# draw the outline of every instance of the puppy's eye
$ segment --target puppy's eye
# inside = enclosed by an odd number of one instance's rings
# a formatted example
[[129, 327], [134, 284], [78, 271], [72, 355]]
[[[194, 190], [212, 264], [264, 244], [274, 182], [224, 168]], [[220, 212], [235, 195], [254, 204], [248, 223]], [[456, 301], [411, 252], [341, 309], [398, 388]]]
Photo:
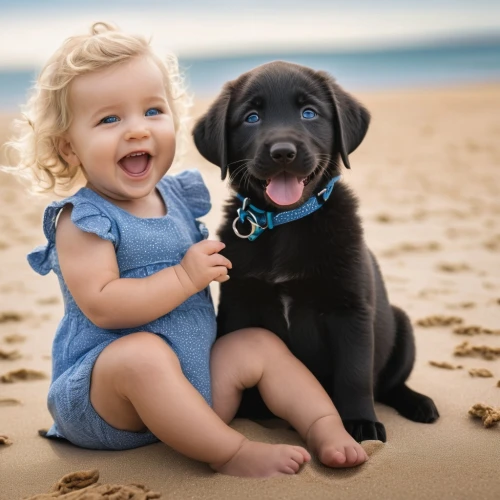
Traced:
[[302, 111], [302, 117], [305, 119], [312, 119], [316, 117], [317, 115], [317, 114], [314, 110], [310, 109], [306, 109]]
[[251, 123], [255, 123], [261, 120], [258, 114], [256, 113], [252, 113], [246, 117], [245, 120], [246, 122]]

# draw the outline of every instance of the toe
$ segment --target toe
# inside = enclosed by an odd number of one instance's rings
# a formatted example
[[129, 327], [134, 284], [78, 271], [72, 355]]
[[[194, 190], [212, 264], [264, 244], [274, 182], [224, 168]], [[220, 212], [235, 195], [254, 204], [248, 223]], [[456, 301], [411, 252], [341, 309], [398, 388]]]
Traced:
[[301, 453], [297, 450], [293, 449], [292, 451], [291, 449], [290, 457], [293, 461], [299, 465], [303, 463], [304, 463], [305, 459], [302, 453]]
[[357, 465], [358, 465], [367, 461], [369, 457], [368, 456], [365, 450], [361, 447], [358, 450], [358, 460]]
[[347, 458], [346, 454], [340, 451], [336, 451], [333, 455], [333, 460], [336, 464], [343, 465], [346, 463], [347, 459]]
[[346, 455], [341, 451], [336, 449], [332, 449], [327, 455], [324, 462], [327, 466], [328, 465], [335, 467], [342, 466], [345, 464], [346, 460]]
[[350, 465], [356, 466], [360, 465], [367, 461], [368, 460], [368, 456], [364, 449], [360, 446], [359, 445], [355, 447], [354, 448], [354, 449], [357, 454], [357, 459]]
[[353, 447], [349, 446], [346, 446], [345, 448], [346, 460], [346, 464], [344, 465], [353, 465], [357, 463], [358, 459], [358, 454], [357, 450]]
[[297, 473], [299, 471], [300, 467], [300, 463], [299, 463], [293, 459], [290, 459], [286, 465], [286, 468], [290, 468], [293, 472], [293, 473]]
[[302, 462], [299, 463], [301, 463], [304, 461], [308, 462], [311, 460], [311, 456], [309, 452], [304, 448], [299, 446], [293, 446], [294, 450], [295, 450], [299, 453], [300, 453], [303, 458]]
[[353, 465], [359, 465], [363, 463], [368, 460], [368, 456], [366, 452], [362, 446], [358, 444], [357, 443], [355, 447], [354, 448], [357, 454], [357, 459], [355, 464]]

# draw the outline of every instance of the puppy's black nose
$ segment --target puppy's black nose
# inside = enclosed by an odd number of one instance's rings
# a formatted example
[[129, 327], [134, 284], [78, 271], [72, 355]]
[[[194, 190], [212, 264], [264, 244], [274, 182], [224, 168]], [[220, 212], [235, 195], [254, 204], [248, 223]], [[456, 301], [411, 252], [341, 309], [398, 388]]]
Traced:
[[287, 164], [291, 163], [295, 159], [297, 152], [295, 145], [291, 143], [287, 142], [280, 142], [272, 145], [270, 149], [270, 156], [276, 163]]

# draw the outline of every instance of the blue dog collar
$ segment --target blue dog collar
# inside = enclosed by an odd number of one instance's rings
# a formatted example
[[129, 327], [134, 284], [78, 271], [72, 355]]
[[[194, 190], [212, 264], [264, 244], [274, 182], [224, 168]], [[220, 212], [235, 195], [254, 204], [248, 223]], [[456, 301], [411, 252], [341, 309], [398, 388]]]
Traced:
[[[238, 215], [234, 220], [232, 226], [235, 233], [238, 237], [254, 241], [266, 229], [272, 229], [276, 226], [300, 219], [314, 212], [323, 206], [330, 196], [335, 184], [342, 176], [339, 175], [329, 181], [326, 187], [314, 196], [310, 198], [301, 206], [292, 210], [281, 212], [275, 212], [265, 211], [256, 207], [250, 203], [250, 198], [245, 198], [237, 193], [238, 200], [242, 201], [242, 207], [237, 210]], [[236, 226], [238, 222], [244, 223], [245, 221], [249, 222], [252, 228], [249, 234], [244, 235], [239, 232]]]

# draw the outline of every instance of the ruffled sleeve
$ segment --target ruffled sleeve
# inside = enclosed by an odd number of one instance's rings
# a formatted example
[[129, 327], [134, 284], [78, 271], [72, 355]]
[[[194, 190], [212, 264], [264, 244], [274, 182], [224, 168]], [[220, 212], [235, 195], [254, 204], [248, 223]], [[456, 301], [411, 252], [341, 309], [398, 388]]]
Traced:
[[89, 202], [85, 202], [74, 205], [71, 215], [71, 220], [77, 227], [83, 231], [95, 234], [101, 238], [110, 241], [115, 245], [117, 241], [117, 239], [113, 231], [113, 227], [111, 219], [96, 206]]
[[208, 213], [211, 208], [210, 195], [208, 190], [199, 171], [194, 169], [190, 170], [186, 170], [175, 176], [173, 178], [178, 185], [183, 196], [194, 218], [202, 217]]
[[43, 220], [43, 230], [47, 240], [47, 244], [39, 246], [26, 256], [30, 265], [35, 271], [42, 275], [48, 274], [53, 268], [55, 256], [53, 251], [55, 247], [55, 238], [57, 217], [64, 206], [69, 205], [73, 205], [71, 216], [71, 220], [77, 227], [83, 231], [95, 234], [101, 238], [112, 242], [116, 248], [118, 238], [117, 237], [118, 233], [111, 219], [100, 209], [92, 203], [86, 200], [78, 198], [78, 194], [73, 197], [68, 198], [64, 200], [54, 202], [45, 209]]

